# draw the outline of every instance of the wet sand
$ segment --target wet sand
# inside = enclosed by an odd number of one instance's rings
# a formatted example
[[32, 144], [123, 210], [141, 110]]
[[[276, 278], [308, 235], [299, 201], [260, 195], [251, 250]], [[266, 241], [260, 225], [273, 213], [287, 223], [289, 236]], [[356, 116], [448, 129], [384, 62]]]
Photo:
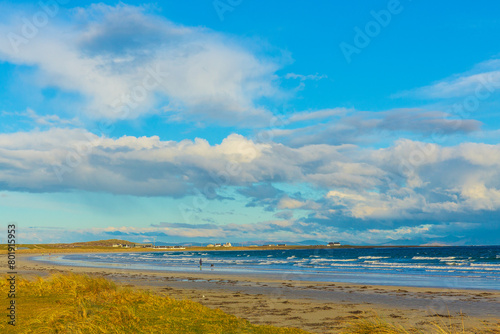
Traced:
[[479, 329], [488, 329], [495, 333], [500, 333], [500, 292], [496, 291], [380, 286], [343, 283], [292, 281], [280, 276], [232, 275], [217, 272], [217, 268], [204, 267], [202, 271], [194, 273], [79, 267], [72, 267], [49, 264], [28, 259], [34, 255], [19, 254], [17, 272], [28, 279], [37, 276], [45, 277], [53, 273], [62, 272], [83, 273], [105, 277], [123, 286], [148, 290], [178, 299], [189, 299], [246, 319], [253, 323], [302, 328], [315, 333], [337, 333], [349, 322], [354, 322], [360, 319], [374, 319], [378, 317], [387, 322], [402, 325], [405, 329], [416, 328], [426, 333], [430, 331], [434, 322], [445, 328], [455, 327], [461, 330], [463, 325], [468, 333], [477, 333]]

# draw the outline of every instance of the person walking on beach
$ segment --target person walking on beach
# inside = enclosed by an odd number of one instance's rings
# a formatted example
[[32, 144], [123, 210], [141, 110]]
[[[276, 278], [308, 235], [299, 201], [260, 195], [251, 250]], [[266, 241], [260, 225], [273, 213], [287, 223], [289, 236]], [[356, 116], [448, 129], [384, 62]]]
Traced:
[[200, 267], [200, 271], [202, 267], [202, 260], [200, 257], [199, 263]]

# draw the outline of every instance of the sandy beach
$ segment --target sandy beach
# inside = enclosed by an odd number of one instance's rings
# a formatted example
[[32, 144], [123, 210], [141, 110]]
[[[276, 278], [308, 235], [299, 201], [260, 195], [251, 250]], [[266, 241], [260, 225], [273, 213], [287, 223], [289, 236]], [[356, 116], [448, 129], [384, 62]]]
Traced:
[[266, 324], [297, 327], [316, 333], [336, 333], [349, 322], [365, 319], [379, 318], [388, 322], [401, 325], [406, 329], [415, 328], [427, 333], [435, 322], [445, 327], [465, 328], [466, 332], [476, 333], [478, 328], [499, 332], [500, 326], [500, 291], [466, 290], [364, 285], [343, 283], [292, 281], [280, 276], [232, 275], [218, 273], [216, 269], [212, 270], [208, 267], [197, 273], [191, 273], [81, 267], [72, 267], [49, 264], [30, 259], [34, 255], [26, 254], [18, 254], [18, 274], [29, 279], [38, 276], [46, 277], [53, 273], [64, 272], [82, 273], [105, 277], [122, 286], [147, 290], [179, 299], [189, 299], [246, 319], [255, 324]]

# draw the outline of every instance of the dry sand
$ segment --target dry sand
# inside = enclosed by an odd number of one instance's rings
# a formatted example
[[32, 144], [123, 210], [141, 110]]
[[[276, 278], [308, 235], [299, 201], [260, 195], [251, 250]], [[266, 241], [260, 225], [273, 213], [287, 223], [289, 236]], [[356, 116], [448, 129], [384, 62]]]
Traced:
[[[211, 308], [218, 308], [226, 312], [247, 319], [254, 324], [271, 324], [276, 326], [297, 327], [316, 333], [337, 333], [348, 322], [353, 322], [359, 319], [374, 319], [378, 316], [385, 321], [409, 328], [417, 328], [426, 333], [432, 328], [432, 322], [447, 328], [454, 327], [461, 329], [463, 325], [468, 333], [476, 333], [478, 328], [491, 330], [495, 333], [500, 333], [500, 291], [466, 290], [362, 285], [343, 283], [291, 281], [280, 277], [222, 274], [207, 267], [199, 273], [170, 272], [59, 266], [31, 260], [32, 255], [23, 255], [17, 254], [17, 273], [25, 277], [46, 276], [58, 272], [84, 273], [105, 277], [123, 286], [148, 290], [178, 299], [190, 299], [201, 303]], [[0, 262], [5, 263], [5, 255], [1, 255]]]

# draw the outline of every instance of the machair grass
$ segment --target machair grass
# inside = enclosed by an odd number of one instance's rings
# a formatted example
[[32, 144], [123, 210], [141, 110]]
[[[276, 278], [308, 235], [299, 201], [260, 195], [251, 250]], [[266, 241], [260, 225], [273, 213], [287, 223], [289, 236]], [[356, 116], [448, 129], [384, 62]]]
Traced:
[[[6, 317], [0, 323], [0, 333], [60, 333], [64, 334], [97, 333], [172, 333], [187, 334], [191, 333], [208, 334], [237, 334], [242, 333], [265, 334], [305, 334], [310, 332], [295, 328], [286, 328], [263, 325], [254, 325], [244, 319], [229, 315], [218, 309], [214, 310], [192, 301], [178, 300], [144, 291], [118, 287], [112, 282], [103, 278], [71, 273], [69, 274], [56, 274], [46, 279], [38, 277], [33, 282], [19, 277], [17, 283], [16, 306], [17, 325], [14, 327], [7, 324]], [[340, 334], [403, 334], [424, 333], [420, 330], [407, 329], [375, 317], [375, 319], [360, 319], [354, 322], [346, 323]], [[425, 333], [447, 334], [461, 334], [466, 333], [463, 328], [457, 329], [442, 323], [433, 323], [432, 328], [425, 331]], [[1, 290], [7, 295], [8, 285], [7, 280], [3, 279], [0, 284]], [[496, 330], [478, 330], [474, 333], [500, 333], [500, 328]]]
[[[3, 320], [0, 324], [0, 333], [130, 333], [198, 333], [202, 334], [217, 333], [295, 334], [304, 334], [309, 332], [293, 328], [284, 328], [262, 325], [254, 325], [247, 321], [225, 313], [220, 310], [214, 310], [192, 301], [181, 301], [139, 290], [120, 288], [106, 279], [73, 274], [57, 274], [47, 279], [37, 278], [34, 282], [19, 278], [17, 285], [16, 306], [17, 324], [15, 328]], [[7, 291], [7, 282], [5, 278], [1, 283], [2, 291]]]

